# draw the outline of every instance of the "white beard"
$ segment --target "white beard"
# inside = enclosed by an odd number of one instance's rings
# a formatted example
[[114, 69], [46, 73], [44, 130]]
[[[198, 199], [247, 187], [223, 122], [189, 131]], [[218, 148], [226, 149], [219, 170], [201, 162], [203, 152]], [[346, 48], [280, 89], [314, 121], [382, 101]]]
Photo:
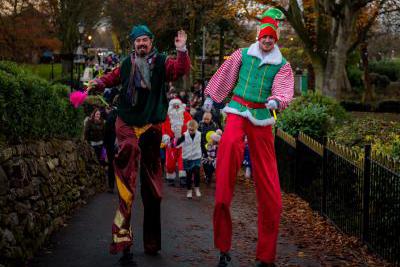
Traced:
[[168, 113], [171, 125], [171, 129], [177, 139], [181, 137], [181, 133], [184, 121], [184, 107], [181, 108], [177, 109], [173, 108], [169, 108]]

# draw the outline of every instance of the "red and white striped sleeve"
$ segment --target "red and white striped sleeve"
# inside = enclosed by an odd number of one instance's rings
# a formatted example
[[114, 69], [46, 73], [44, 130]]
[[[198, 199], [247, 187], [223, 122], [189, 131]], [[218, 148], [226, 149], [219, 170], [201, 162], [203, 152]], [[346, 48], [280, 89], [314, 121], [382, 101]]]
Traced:
[[233, 53], [231, 55], [220, 67], [210, 80], [205, 90], [205, 95], [211, 97], [215, 102], [219, 103], [223, 101], [233, 89], [236, 83], [241, 65], [242, 61], [242, 52], [240, 48]]
[[278, 101], [279, 105], [279, 109], [282, 110], [286, 108], [293, 99], [294, 89], [294, 78], [291, 66], [289, 63], [286, 63], [278, 72], [275, 77], [273, 83], [272, 87], [271, 96], [267, 100], [274, 100]]

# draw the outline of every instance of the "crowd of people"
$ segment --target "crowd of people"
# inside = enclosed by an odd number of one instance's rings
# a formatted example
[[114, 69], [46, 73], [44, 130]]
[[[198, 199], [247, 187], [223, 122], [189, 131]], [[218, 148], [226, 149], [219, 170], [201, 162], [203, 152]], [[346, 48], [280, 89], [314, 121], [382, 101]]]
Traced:
[[196, 197], [200, 197], [201, 193], [199, 187], [200, 181], [200, 177], [204, 177], [205, 184], [210, 185], [212, 181], [212, 178], [216, 163], [216, 155], [218, 144], [222, 134], [221, 119], [218, 115], [212, 115], [221, 113], [213, 108], [213, 112], [202, 110], [202, 88], [198, 86], [199, 82], [195, 82], [194, 90], [187, 93], [184, 90], [177, 94], [173, 92], [168, 94], [169, 98], [169, 104], [166, 121], [162, 125], [163, 132], [162, 143], [162, 158], [165, 163], [165, 176], [167, 181], [170, 186], [175, 186], [177, 178], [181, 187], [187, 187], [187, 198], [192, 199], [192, 180], [194, 183], [194, 189]]
[[[169, 82], [167, 86], [167, 97], [169, 105], [166, 121], [162, 125], [163, 138], [160, 151], [165, 182], [170, 186], [174, 186], [178, 183], [180, 187], [188, 189], [186, 195], [189, 200], [193, 197], [192, 188], [193, 183], [196, 197], [201, 197], [200, 182], [204, 182], [208, 187], [213, 182], [218, 144], [222, 136], [224, 120], [226, 119], [226, 114], [220, 111], [223, 105], [214, 105], [210, 111], [205, 111], [203, 107], [204, 99], [203, 82], [199, 79], [194, 81], [190, 88], [176, 88], [173, 82]], [[100, 163], [104, 167], [107, 175], [109, 193], [114, 193], [115, 177], [113, 160], [118, 150], [115, 128], [120, 87], [105, 87], [102, 93], [103, 102], [99, 106], [95, 104], [88, 108], [89, 112], [84, 122], [84, 133], [83, 137], [93, 148]], [[98, 79], [120, 66], [119, 56], [111, 52], [108, 56], [102, 57], [98, 55], [87, 61], [86, 67], [81, 79], [84, 87], [91, 80]], [[247, 148], [244, 157], [243, 165], [246, 171], [246, 178], [251, 179], [249, 153]]]
[[119, 66], [120, 60], [120, 56], [115, 53], [111, 52], [107, 55], [102, 55], [102, 53], [98, 53], [94, 56], [91, 56], [87, 58], [82, 76], [80, 78], [80, 86], [86, 84], [93, 79], [98, 78], [108, 73], [113, 69]]
[[[209, 111], [203, 110], [202, 83], [198, 79], [189, 90], [181, 90], [177, 92], [173, 84], [169, 83], [167, 96], [169, 104], [166, 121], [162, 125], [162, 131], [163, 135], [160, 150], [165, 181], [170, 186], [179, 186], [187, 189], [186, 195], [189, 200], [193, 197], [192, 188], [193, 183], [196, 197], [201, 197], [200, 182], [208, 186], [212, 184], [216, 163], [217, 148], [223, 132], [223, 123], [226, 115], [215, 106]], [[117, 116], [117, 105], [119, 94], [119, 88], [105, 88], [102, 96], [106, 103], [99, 106], [93, 105], [84, 122], [84, 138], [93, 148], [100, 163], [104, 167], [107, 174], [109, 192], [114, 193], [115, 176], [113, 162], [118, 146], [115, 130], [115, 124]], [[250, 168], [249, 153], [247, 148], [244, 157], [243, 165], [246, 169], [246, 178], [250, 178]]]

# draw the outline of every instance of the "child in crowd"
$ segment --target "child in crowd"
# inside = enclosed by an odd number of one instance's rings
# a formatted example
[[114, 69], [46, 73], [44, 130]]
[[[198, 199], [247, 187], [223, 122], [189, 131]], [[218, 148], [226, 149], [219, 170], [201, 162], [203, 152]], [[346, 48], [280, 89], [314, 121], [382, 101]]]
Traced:
[[208, 112], [204, 112], [202, 119], [199, 124], [199, 130], [201, 133], [202, 140], [201, 145], [202, 152], [203, 156], [206, 156], [206, 150], [205, 146], [207, 141], [206, 138], [206, 134], [211, 131], [216, 131], [218, 128], [217, 124], [213, 121], [213, 118], [212, 113]]
[[93, 148], [100, 163], [104, 164], [104, 162], [102, 158], [102, 154], [104, 134], [104, 120], [102, 119], [100, 110], [96, 108], [92, 113], [90, 117], [87, 121], [85, 125], [84, 134], [84, 138]]
[[182, 151], [183, 163], [187, 176], [186, 175], [187, 194], [187, 198], [190, 199], [192, 198], [192, 178], [194, 181], [194, 188], [196, 197], [201, 197], [201, 193], [199, 188], [200, 180], [200, 173], [201, 155], [202, 157], [201, 148], [201, 134], [198, 130], [198, 123], [194, 120], [190, 120], [187, 124], [187, 131], [178, 139], [176, 143], [177, 147], [182, 147]]
[[208, 132], [206, 136], [207, 142], [206, 146], [205, 144], [206, 153], [203, 155], [202, 162], [205, 175], [205, 181], [207, 185], [211, 184], [212, 178], [212, 176], [215, 170], [216, 162], [216, 157], [218, 146], [219, 140], [220, 142], [222, 132], [221, 130], [217, 130], [217, 132], [211, 131]]

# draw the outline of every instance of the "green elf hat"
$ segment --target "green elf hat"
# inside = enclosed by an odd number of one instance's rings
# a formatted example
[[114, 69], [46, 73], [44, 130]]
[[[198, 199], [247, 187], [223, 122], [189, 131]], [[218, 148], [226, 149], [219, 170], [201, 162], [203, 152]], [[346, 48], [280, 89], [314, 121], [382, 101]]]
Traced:
[[152, 39], [154, 39], [154, 35], [146, 25], [137, 25], [133, 27], [129, 36], [130, 36], [131, 40], [133, 40], [133, 41], [137, 38], [145, 35], [151, 38]]
[[283, 12], [276, 8], [270, 8], [264, 12], [258, 19], [261, 24], [260, 29], [260, 31], [258, 35], [258, 40], [266, 35], [274, 36], [275, 40], [279, 40], [279, 22], [277, 21], [285, 19]]

